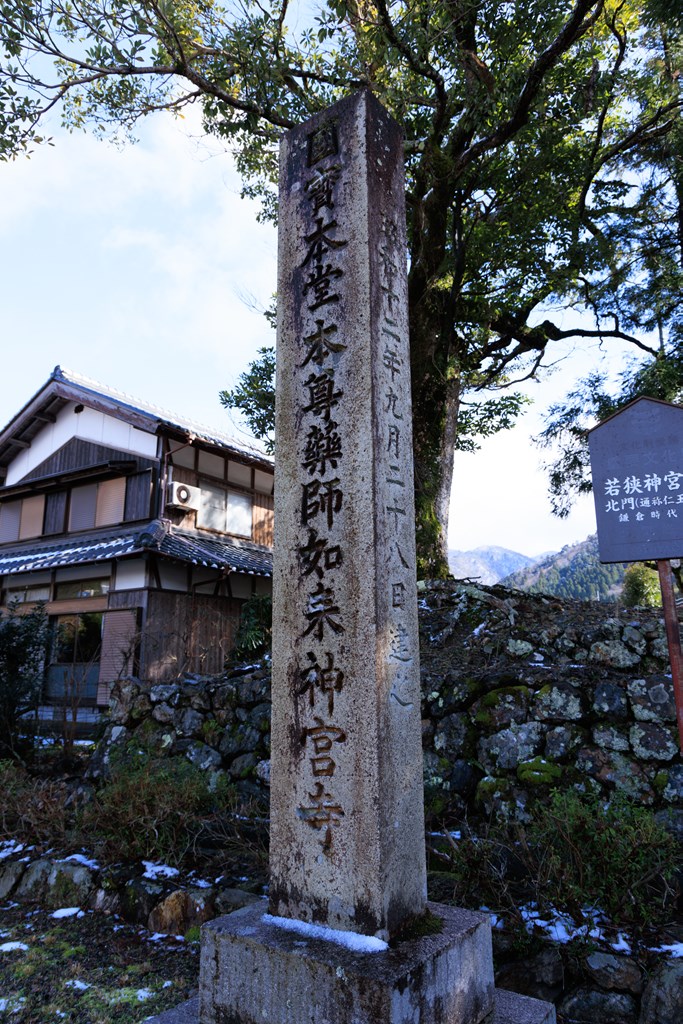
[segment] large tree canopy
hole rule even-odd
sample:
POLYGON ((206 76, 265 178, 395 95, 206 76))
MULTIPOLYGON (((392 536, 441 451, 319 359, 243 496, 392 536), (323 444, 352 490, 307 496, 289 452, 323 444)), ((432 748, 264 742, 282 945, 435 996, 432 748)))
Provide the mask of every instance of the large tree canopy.
MULTIPOLYGON (((12 157, 44 135, 45 115, 59 106, 65 124, 102 133, 134 131, 136 119, 151 112, 201 103, 206 130, 228 140, 249 193, 263 198, 265 216, 276 216, 276 146, 282 131, 359 87, 370 87, 404 127, 406 143, 410 318, 418 540, 422 572, 443 573, 452 464, 462 397, 537 373, 549 344, 574 335, 626 339, 648 352, 651 329, 674 340, 681 275, 683 169, 680 124, 680 24, 673 0, 334 0, 307 4, 197 0, 0 0, 0 154, 12 157), (588 326, 565 325, 559 312, 572 306, 593 314, 588 326)), ((469 408, 469 426, 495 422, 469 408)))

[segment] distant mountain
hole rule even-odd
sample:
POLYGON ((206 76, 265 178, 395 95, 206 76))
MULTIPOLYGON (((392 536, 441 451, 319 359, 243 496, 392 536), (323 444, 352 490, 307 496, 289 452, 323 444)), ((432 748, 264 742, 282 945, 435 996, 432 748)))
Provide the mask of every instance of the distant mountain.
POLYGON ((605 600, 617 597, 621 590, 625 568, 621 564, 603 565, 599 562, 597 535, 592 535, 582 542, 565 546, 560 552, 541 559, 532 566, 515 571, 501 581, 504 585, 534 593, 546 593, 567 599, 584 600, 605 600))
POLYGON ((479 582, 485 585, 492 585, 512 573, 533 565, 538 560, 528 556, 497 546, 482 546, 473 550, 467 551, 448 550, 448 559, 450 570, 456 579, 476 578, 479 582))

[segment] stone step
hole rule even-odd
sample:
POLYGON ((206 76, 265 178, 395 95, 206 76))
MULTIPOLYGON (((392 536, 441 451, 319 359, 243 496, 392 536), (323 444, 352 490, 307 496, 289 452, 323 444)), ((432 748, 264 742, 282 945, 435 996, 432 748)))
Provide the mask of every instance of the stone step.
MULTIPOLYGON (((556 1024, 555 1010, 551 1004, 496 988, 495 995, 495 1008, 493 1012, 482 1024, 556 1024)), ((197 996, 174 1008, 148 1020, 148 1024, 199 1024, 199 1000, 197 996)))
POLYGON ((485 1024, 556 1024, 556 1014, 553 1004, 501 989, 495 989, 495 1008, 493 1013, 486 1019, 485 1024))

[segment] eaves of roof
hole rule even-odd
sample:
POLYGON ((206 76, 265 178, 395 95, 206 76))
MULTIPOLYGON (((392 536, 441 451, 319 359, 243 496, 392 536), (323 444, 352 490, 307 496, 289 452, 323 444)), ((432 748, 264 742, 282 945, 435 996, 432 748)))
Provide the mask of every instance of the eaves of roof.
POLYGON ((225 538, 213 540, 175 531, 170 525, 161 531, 149 531, 153 523, 144 528, 136 527, 85 534, 58 541, 17 544, 0 548, 0 575, 9 575, 83 564, 93 564, 152 552, 173 561, 216 569, 225 573, 236 572, 267 577, 272 576, 272 553, 270 549, 225 538))
POLYGON ((57 366, 46 383, 22 408, 5 427, 0 429, 0 465, 6 465, 23 448, 27 447, 48 421, 52 422, 67 401, 82 401, 131 423, 135 426, 154 434, 166 431, 182 440, 191 437, 211 446, 233 452, 244 459, 268 469, 273 467, 273 460, 255 447, 250 447, 233 438, 159 407, 141 401, 127 394, 57 366))

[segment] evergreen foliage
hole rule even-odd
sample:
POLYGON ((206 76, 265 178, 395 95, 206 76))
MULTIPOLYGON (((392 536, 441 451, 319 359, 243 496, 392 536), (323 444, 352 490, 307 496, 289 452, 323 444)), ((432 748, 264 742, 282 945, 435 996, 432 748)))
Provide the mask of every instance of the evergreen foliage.
POLYGON ((48 618, 43 605, 39 604, 22 613, 18 605, 13 602, 5 613, 0 612, 0 757, 16 756, 21 748, 20 725, 23 717, 37 709, 43 681, 43 673, 48 641, 48 618))
POLYGON ((622 596, 623 603, 628 607, 644 606, 655 607, 662 607, 662 596, 658 573, 650 567, 640 561, 627 566, 624 577, 622 596))

